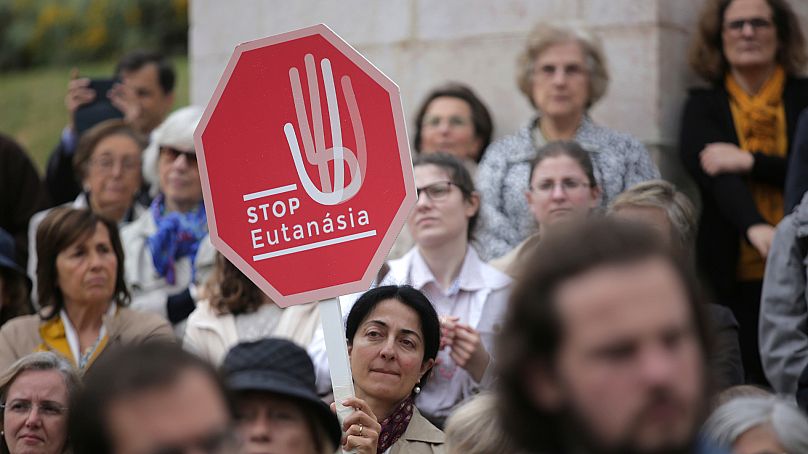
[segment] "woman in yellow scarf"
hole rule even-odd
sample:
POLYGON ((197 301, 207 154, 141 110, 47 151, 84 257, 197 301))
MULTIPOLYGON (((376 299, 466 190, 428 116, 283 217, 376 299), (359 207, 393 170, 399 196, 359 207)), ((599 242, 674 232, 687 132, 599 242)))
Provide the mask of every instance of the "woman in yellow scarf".
POLYGON ((789 146, 798 114, 808 103, 808 80, 795 77, 807 61, 804 42, 796 15, 785 0, 709 0, 702 14, 691 56, 691 65, 695 72, 711 83, 711 88, 691 91, 684 109, 680 138, 681 156, 686 167, 699 186, 703 206, 700 220, 697 247, 698 263, 716 302, 730 306, 740 324, 741 345, 747 381, 762 384, 767 383, 760 362, 757 338, 758 317, 761 286, 766 257, 774 234, 774 226, 783 218, 783 191, 789 146))
POLYGON ((36 238, 38 260, 37 269, 39 302, 43 307, 38 314, 18 317, 6 323, 0 330, 0 371, 4 370, 16 360, 35 351, 51 351, 65 358, 82 373, 92 366, 97 358, 123 345, 154 341, 174 342, 173 331, 165 320, 154 314, 136 312, 127 308, 130 297, 123 279, 123 250, 115 222, 104 219, 86 209, 60 207, 52 210, 38 227, 36 238))

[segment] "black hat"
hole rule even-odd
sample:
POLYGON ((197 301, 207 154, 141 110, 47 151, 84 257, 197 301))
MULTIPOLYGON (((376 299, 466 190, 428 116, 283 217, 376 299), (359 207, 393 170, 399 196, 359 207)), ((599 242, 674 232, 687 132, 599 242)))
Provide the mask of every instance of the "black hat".
POLYGON ((30 291, 32 287, 31 281, 24 270, 14 261, 15 253, 15 244, 12 236, 4 229, 0 228, 0 269, 9 269, 25 281, 28 286, 28 290, 30 291))
POLYGON ((265 391, 294 399, 314 410, 316 415, 335 447, 339 447, 342 433, 337 417, 319 397, 316 391, 314 366, 305 350, 291 341, 277 338, 269 338, 251 342, 241 343, 233 347, 225 357, 222 368, 227 387, 232 391, 265 391))

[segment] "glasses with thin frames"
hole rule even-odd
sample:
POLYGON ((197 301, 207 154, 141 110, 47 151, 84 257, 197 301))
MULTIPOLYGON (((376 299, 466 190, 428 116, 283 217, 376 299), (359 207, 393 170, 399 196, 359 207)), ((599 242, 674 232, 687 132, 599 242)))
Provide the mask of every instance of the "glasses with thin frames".
POLYGON ((416 188, 417 194, 417 199, 420 199, 421 194, 425 193, 430 200, 435 201, 441 201, 447 199, 451 191, 452 186, 457 187, 462 193, 466 194, 465 190, 459 186, 449 181, 441 181, 420 188, 416 188))
POLYGON ((534 76, 541 80, 549 80, 554 78, 557 72, 561 71, 565 78, 579 77, 584 75, 588 72, 583 66, 576 64, 563 65, 545 64, 534 68, 533 73, 534 76))
POLYGON ((180 155, 185 156, 185 157, 189 164, 196 165, 197 163, 197 157, 195 151, 185 151, 181 150, 171 147, 166 146, 162 146, 160 149, 161 156, 166 156, 170 162, 174 162, 180 155))
POLYGON ((435 116, 429 116, 424 118, 422 125, 425 129, 436 129, 440 127, 442 123, 446 122, 450 129, 463 128, 471 125, 471 120, 467 118, 455 115, 447 117, 435 116))
POLYGON ((109 156, 101 156, 103 157, 94 158, 90 160, 91 165, 96 166, 101 172, 109 174, 113 172, 117 164, 119 164, 124 172, 132 172, 139 169, 141 165, 140 159, 134 158, 125 158, 118 160, 109 156))
POLYGON ((584 181, 573 179, 564 179, 557 183, 555 181, 549 180, 542 181, 531 188, 534 193, 541 195, 547 195, 552 194, 556 187, 560 186, 565 195, 571 193, 583 188, 588 188, 592 185, 584 181))
POLYGON ((773 26, 773 23, 769 20, 758 17, 757 18, 743 19, 739 19, 731 21, 725 24, 725 29, 735 33, 741 33, 747 24, 750 25, 755 32, 761 29, 767 29, 773 26))
MULTIPOLYGON (((26 400, 15 400, 0 405, 0 407, 5 413, 21 417, 27 417, 35 406, 33 402, 26 400)), ((54 402, 50 402, 46 401, 36 405, 38 412, 38 414, 44 417, 56 417, 63 416, 67 411, 67 407, 66 407, 54 402)))

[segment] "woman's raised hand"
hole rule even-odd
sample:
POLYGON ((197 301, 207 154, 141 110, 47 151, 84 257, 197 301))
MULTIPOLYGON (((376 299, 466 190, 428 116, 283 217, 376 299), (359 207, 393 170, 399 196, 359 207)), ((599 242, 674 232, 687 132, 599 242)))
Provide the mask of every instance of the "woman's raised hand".
POLYGON ((478 331, 470 326, 459 322, 459 318, 454 316, 445 316, 441 318, 441 339, 440 348, 450 347, 450 356, 455 363, 469 373, 475 381, 479 382, 482 378, 489 363, 490 357, 483 344, 480 335, 478 331))

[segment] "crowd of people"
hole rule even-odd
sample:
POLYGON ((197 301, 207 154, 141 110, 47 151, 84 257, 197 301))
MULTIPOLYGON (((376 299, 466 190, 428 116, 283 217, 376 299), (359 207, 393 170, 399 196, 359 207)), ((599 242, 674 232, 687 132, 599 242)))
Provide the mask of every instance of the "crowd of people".
POLYGON ((366 454, 433 453, 535 453, 734 454, 808 453, 808 78, 808 48, 789 0, 706 0, 691 47, 691 67, 706 85, 688 93, 681 119, 680 158, 699 189, 698 205, 664 179, 644 145, 631 135, 597 124, 588 113, 605 95, 611 75, 598 37, 580 26, 541 22, 530 33, 517 62, 517 87, 535 110, 520 130, 494 139, 494 119, 473 89, 457 81, 438 86, 428 94, 414 116, 413 165, 417 203, 370 290, 340 298, 355 395, 339 403, 353 410, 338 419, 317 302, 282 308, 211 245, 193 136, 203 112, 196 106, 173 109, 175 70, 159 52, 135 51, 123 57, 115 69, 116 84, 106 93, 96 92, 90 79, 72 77, 64 100, 69 119, 50 157, 43 182, 22 147, 0 135, 0 451, 11 454, 289 453, 326 454, 341 449, 366 454), (88 126, 75 120, 83 105, 104 97, 121 115, 88 126))

